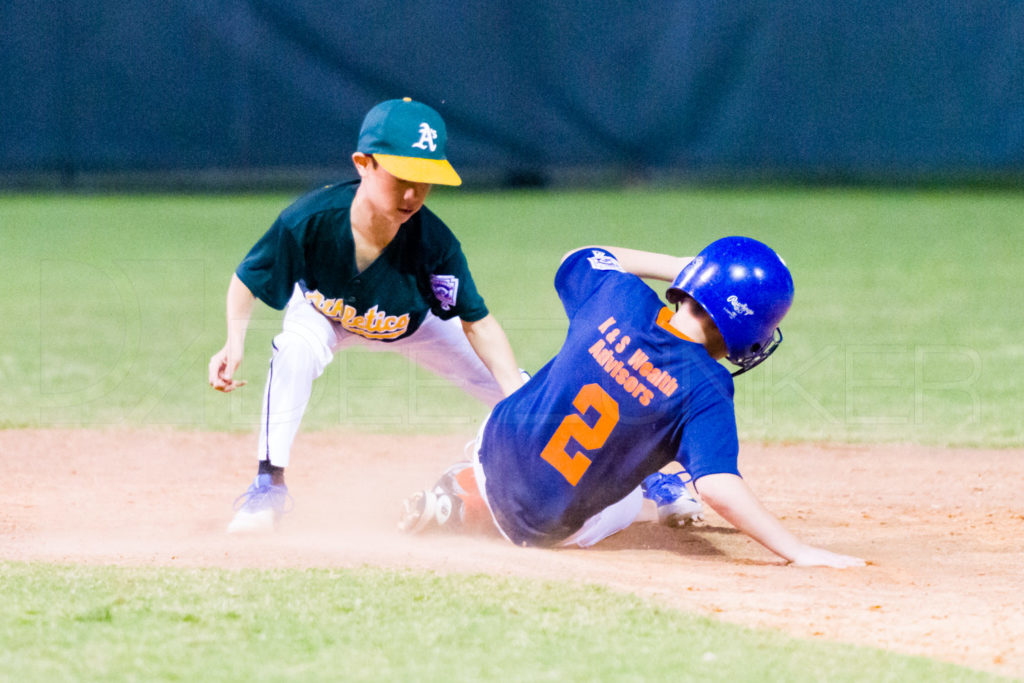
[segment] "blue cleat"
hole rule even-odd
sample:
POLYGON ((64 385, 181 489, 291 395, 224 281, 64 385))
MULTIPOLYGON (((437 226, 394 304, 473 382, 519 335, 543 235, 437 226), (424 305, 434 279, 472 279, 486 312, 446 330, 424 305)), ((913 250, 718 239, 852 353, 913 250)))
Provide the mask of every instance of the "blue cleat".
POLYGON ((235 499, 234 507, 236 514, 227 528, 228 533, 272 532, 277 521, 292 508, 293 502, 286 485, 273 485, 269 474, 259 474, 244 494, 235 499))
POLYGON ((671 527, 681 527, 690 523, 703 520, 703 508, 701 503, 687 488, 683 479, 679 474, 666 474, 657 472, 644 479, 641 486, 644 497, 654 501, 657 506, 659 523, 671 527))

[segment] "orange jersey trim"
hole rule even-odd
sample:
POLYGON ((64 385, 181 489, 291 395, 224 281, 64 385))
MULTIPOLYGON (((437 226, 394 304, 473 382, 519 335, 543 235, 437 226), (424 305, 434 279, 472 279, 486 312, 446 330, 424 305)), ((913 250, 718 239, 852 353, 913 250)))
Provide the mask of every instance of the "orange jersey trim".
POLYGON ((696 343, 696 342, 671 325, 670 322, 674 312, 665 305, 660 311, 655 322, 658 326, 682 340, 688 341, 696 343))

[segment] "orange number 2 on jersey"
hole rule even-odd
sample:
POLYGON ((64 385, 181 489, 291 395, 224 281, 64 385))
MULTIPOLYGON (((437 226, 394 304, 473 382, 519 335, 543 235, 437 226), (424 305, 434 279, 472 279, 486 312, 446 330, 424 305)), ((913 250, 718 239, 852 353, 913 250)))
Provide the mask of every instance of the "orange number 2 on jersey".
POLYGON ((562 421, 541 453, 541 457, 555 468, 571 485, 575 486, 591 464, 591 460, 580 451, 570 456, 567 450, 570 439, 575 439, 583 450, 592 450, 602 447, 619 420, 619 408, 617 402, 597 384, 587 384, 580 389, 573 402, 574 406, 580 413, 567 415, 562 421), (598 415, 597 420, 593 426, 588 425, 583 418, 589 408, 594 408, 598 415))

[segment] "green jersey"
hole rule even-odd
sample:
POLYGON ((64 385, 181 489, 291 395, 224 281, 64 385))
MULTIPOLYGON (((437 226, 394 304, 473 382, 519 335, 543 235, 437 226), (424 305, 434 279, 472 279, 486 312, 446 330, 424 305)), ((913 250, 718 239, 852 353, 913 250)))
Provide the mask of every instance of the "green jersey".
POLYGON ((372 340, 393 341, 413 334, 430 311, 444 320, 457 316, 470 323, 482 319, 489 311, 477 291, 460 244, 447 226, 424 206, 400 228, 395 237, 364 271, 357 270, 349 210, 359 181, 326 186, 305 195, 286 208, 240 264, 235 273, 254 295, 273 308, 283 309, 292 296, 297 283, 309 303, 346 330, 372 340))

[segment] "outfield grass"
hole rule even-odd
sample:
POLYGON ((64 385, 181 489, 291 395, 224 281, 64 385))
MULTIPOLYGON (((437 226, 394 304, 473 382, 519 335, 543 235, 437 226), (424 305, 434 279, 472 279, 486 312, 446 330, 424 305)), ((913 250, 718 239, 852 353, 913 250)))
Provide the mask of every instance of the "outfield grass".
POLYGON ((799 641, 777 633, 740 628, 662 608, 650 602, 597 587, 569 587, 563 584, 472 576, 407 575, 381 570, 232 571, 211 569, 162 570, 0 563, 4 586, 0 610, 0 679, 13 681, 98 680, 506 681, 917 681, 990 681, 996 677, 933 661, 871 649, 799 641))
MULTIPOLYGON (((748 234, 772 244, 787 259, 796 280, 796 302, 783 326, 786 342, 768 364, 737 380, 737 410, 742 438, 768 440, 910 441, 934 445, 1020 446, 1024 349, 1015 304, 1021 261, 1016 252, 1024 210, 1024 194, 1005 192, 735 189, 489 194, 440 190, 428 202, 459 234, 489 306, 506 327, 523 367, 536 369, 559 348, 566 322, 550 282, 563 252, 588 243, 625 245, 688 254, 723 234, 748 234)), ((13 196, 0 197, 3 267, 0 271, 0 312, 5 318, 0 349, 0 426, 169 425, 190 429, 255 430, 270 339, 279 329, 280 313, 259 306, 250 333, 242 373, 253 385, 228 397, 210 391, 205 383, 207 358, 224 342, 223 298, 232 268, 292 197, 284 195, 236 196, 13 196)), ((317 383, 304 429, 345 427, 388 432, 471 431, 484 409, 395 356, 353 353, 340 356, 317 383)))

